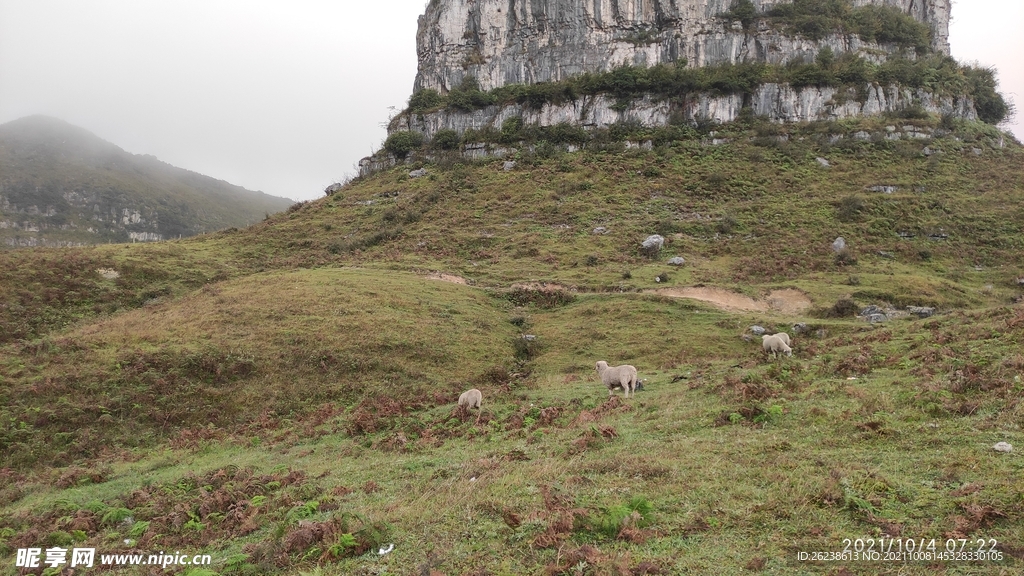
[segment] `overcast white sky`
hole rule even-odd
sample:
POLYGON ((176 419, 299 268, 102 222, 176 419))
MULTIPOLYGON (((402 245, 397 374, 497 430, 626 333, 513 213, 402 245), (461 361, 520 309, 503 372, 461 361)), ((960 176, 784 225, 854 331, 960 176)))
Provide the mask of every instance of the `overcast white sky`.
MULTIPOLYGON (((54 116, 87 129, 130 152, 154 155, 166 162, 256 190, 299 200, 321 197, 325 186, 355 172, 356 162, 381 146, 391 107, 403 108, 411 91, 416 68, 415 38, 417 18, 425 9, 427 0, 141 0, 0 0, 0 124, 35 113, 54 116)), ((1024 106, 1024 0, 954 0, 951 42, 954 57, 998 68, 1002 92, 1024 106)), ((1010 129, 1024 141, 1023 109, 1010 129)))

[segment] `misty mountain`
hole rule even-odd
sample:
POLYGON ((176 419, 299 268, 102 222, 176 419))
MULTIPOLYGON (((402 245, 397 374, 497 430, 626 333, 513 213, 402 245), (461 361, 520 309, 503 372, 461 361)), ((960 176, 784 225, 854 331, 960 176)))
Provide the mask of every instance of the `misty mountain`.
POLYGON ((53 117, 29 116, 0 126, 0 247, 61 246, 116 242, 149 241, 189 236, 231 227, 243 227, 287 208, 293 201, 253 191, 165 163, 152 156, 131 154, 83 129, 53 117))

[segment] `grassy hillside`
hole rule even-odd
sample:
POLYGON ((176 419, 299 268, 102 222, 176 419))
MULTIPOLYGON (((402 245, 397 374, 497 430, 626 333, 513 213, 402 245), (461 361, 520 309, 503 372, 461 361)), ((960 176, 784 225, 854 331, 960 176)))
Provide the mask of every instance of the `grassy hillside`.
POLYGON ((53 118, 32 115, 0 126, 0 235, 4 247, 75 245, 131 241, 131 234, 153 234, 165 239, 189 236, 235 226, 245 226, 288 207, 291 201, 252 191, 164 163, 151 156, 132 155, 84 130, 53 118))
POLYGON ((30 546, 94 546, 101 551, 211 553, 218 574, 1012 574, 1024 567, 1024 481, 1021 474, 1024 311, 1021 306, 1024 150, 985 127, 965 125, 943 138, 887 141, 884 123, 777 128, 732 126, 711 139, 678 141, 649 150, 523 153, 509 172, 498 162, 429 164, 427 176, 410 180, 407 167, 378 174, 244 229, 160 244, 0 253, 0 459, 0 573, 13 573, 14 550, 30 546), (827 562, 798 560, 798 551, 842 551, 845 538, 957 539, 1001 553, 1000 561, 827 562), (632 399, 608 398, 592 367, 601 360, 637 365, 646 387, 632 399), (793 358, 769 361, 750 325, 793 334, 793 358), (454 405, 461 390, 482 389, 483 410, 466 414, 454 405), (853 316, 868 304, 889 309, 893 319, 875 325, 853 316), (661 254, 642 255, 639 242, 656 232, 668 238, 661 254), (937 308, 929 319, 905 313, 907 305, 937 308), (864 142, 851 136, 862 129, 884 135, 864 142), (837 255, 830 244, 841 234, 849 248, 837 255), (1016 446, 1009 455, 991 449, 1000 440, 1016 446), (677 269, 666 262, 677 254, 688 262, 677 269))

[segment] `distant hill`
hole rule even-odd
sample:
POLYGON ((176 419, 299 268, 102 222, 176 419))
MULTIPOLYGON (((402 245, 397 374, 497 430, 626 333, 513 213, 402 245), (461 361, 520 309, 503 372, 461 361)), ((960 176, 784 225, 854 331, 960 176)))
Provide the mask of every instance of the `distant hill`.
POLYGON ((263 219, 265 215, 285 210, 293 201, 253 191, 165 163, 152 156, 131 154, 83 129, 58 119, 44 116, 29 116, 0 126, 0 247, 83 245, 112 242, 149 241, 189 236, 231 227, 241 227, 263 219))

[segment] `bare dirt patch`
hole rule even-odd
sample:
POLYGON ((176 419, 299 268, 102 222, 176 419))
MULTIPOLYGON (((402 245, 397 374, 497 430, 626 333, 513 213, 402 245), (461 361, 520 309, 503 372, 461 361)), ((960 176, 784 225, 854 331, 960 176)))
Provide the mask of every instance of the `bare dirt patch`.
POLYGON ((723 310, 737 312, 759 312, 776 311, 785 314, 798 314, 810 308, 812 304, 808 297, 800 291, 795 289, 785 289, 772 291, 763 300, 758 300, 733 292, 719 288, 703 287, 689 287, 685 288, 668 288, 650 291, 663 296, 694 299, 709 303, 723 310))
POLYGON ((518 289, 525 290, 547 292, 575 292, 577 288, 569 287, 556 283, 538 282, 529 282, 525 283, 512 284, 511 289, 515 290, 518 289))
POLYGON ((427 279, 444 281, 464 285, 468 285, 468 281, 465 277, 437 272, 426 275, 427 279))

